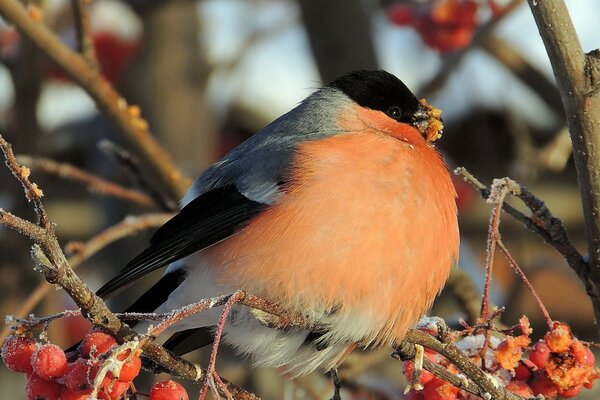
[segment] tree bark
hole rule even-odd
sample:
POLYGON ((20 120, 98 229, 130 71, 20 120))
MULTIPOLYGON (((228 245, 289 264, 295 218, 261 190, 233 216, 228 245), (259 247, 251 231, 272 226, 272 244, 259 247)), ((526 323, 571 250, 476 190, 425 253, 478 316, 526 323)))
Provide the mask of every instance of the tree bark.
POLYGON ((374 69, 378 67, 378 63, 373 44, 372 37, 370 16, 360 0, 298 0, 302 14, 313 54, 322 79, 326 83, 350 71, 361 69, 374 69))

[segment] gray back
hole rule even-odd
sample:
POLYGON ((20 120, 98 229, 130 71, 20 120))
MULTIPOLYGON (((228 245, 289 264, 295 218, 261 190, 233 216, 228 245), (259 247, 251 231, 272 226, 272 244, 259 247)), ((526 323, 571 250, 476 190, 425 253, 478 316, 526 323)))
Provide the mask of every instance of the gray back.
POLYGON ((336 123, 341 109, 352 107, 354 103, 350 98, 336 88, 323 87, 304 100, 295 108, 280 117, 239 145, 199 176, 182 201, 183 207, 196 197, 214 188, 233 183, 239 191, 252 200, 270 203, 271 195, 283 179, 297 145, 305 141, 314 140, 343 133, 336 123))

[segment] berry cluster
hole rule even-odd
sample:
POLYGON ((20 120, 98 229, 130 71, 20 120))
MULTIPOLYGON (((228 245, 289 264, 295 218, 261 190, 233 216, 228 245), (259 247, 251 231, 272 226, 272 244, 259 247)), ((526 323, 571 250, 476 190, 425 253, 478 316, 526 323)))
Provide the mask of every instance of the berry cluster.
MULTIPOLYGON (((594 368, 595 358, 589 347, 584 343, 574 338, 568 325, 556 321, 542 339, 532 346, 530 338, 531 330, 527 319, 523 317, 519 326, 522 335, 508 336, 502 339, 491 336, 488 349, 484 354, 482 347, 486 341, 484 335, 467 335, 456 340, 456 345, 466 353, 472 361, 480 365, 484 356, 486 370, 510 392, 528 398, 543 394, 547 400, 558 397, 569 398, 576 397, 583 387, 590 389, 598 376, 598 370, 594 368)), ((477 398, 464 392, 424 370, 419 379, 422 389, 413 387, 408 394, 410 400, 473 400, 477 398)), ((446 359, 433 351, 425 349, 425 357, 434 363, 442 366, 455 375, 459 373, 458 369, 446 359)), ((405 361, 404 366, 405 374, 410 381, 414 372, 414 361, 405 361)), ((429 331, 426 327, 421 330, 429 331)))
MULTIPOLYGON (((436 0, 432 2, 418 3, 400 3, 390 6, 387 10, 388 19, 395 25, 413 27, 420 36, 426 45, 442 54, 465 47, 470 43, 478 25, 477 12, 482 3, 475 0, 436 0)), ((494 0, 488 0, 488 5, 494 15, 499 11, 494 0)))
MULTIPOLYGON (((81 400, 88 399, 93 395, 99 399, 116 400, 125 398, 128 392, 134 393, 136 390, 132 382, 141 370, 141 362, 139 350, 118 346, 115 338, 101 331, 93 330, 86 334, 77 351, 67 354, 57 345, 39 342, 28 336, 10 336, 2 346, 2 358, 8 369, 26 374, 26 395, 28 400, 81 400)), ((188 400, 188 396, 184 388, 176 382, 167 381, 155 384, 150 391, 150 400, 188 400)))
POLYGON ((548 398, 558 395, 564 398, 576 397, 583 387, 590 389, 593 384, 594 380, 598 378, 598 372, 594 367, 595 357, 588 346, 572 336, 569 326, 555 321, 553 328, 529 350, 528 360, 524 361, 519 364, 522 379, 527 381, 535 395, 541 394, 548 398))

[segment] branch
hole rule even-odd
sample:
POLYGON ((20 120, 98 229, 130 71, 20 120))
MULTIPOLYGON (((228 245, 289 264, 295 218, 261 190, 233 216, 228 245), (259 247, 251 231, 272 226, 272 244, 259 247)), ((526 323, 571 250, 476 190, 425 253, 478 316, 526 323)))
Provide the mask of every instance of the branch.
POLYGON ((550 78, 541 72, 516 50, 510 43, 498 36, 490 33, 481 43, 481 48, 491 55, 521 81, 538 94, 539 98, 545 102, 557 115, 563 111, 562 104, 558 90, 550 78))
POLYGON ((173 198, 180 199, 190 184, 190 180, 182 174, 165 151, 158 143, 149 132, 147 122, 129 107, 125 99, 96 71, 89 66, 84 57, 71 50, 66 46, 44 25, 31 19, 24 6, 16 0, 0 0, 0 15, 10 23, 14 25, 44 53, 78 83, 95 101, 104 114, 115 123, 121 133, 136 149, 142 156, 152 173, 165 188, 173 198))
MULTIPOLYGON (((509 204, 503 202, 502 209, 517 220, 521 222, 528 228, 542 237, 545 242, 557 250, 565 259, 569 265, 578 275, 584 284, 589 293, 592 289, 592 283, 589 278, 589 265, 585 259, 572 244, 568 237, 566 229, 559 218, 555 217, 547 207, 543 201, 538 198, 523 185, 519 185, 519 191, 515 194, 532 212, 532 216, 527 216, 509 204)), ((481 182, 463 167, 455 168, 454 173, 461 176, 478 190, 483 198, 487 200, 490 195, 490 188, 481 183, 481 182)))
POLYGON ((439 369, 442 367, 433 365, 428 360, 424 360, 424 368, 459 388, 485 399, 504 400, 524 400, 524 398, 508 391, 500 385, 498 381, 476 365, 457 347, 454 344, 442 342, 431 335, 411 328, 407 333, 404 339, 396 349, 396 351, 402 360, 409 360, 414 358, 415 352, 414 345, 420 345, 430 349, 438 353, 446 358, 460 370, 467 378, 471 379, 474 385, 466 380, 454 375, 450 376, 446 370, 443 374, 439 369))
MULTIPOLYGON (((84 243, 77 242, 67 244, 66 249, 67 253, 73 253, 67 260, 72 269, 75 269, 85 261, 102 249, 112 243, 125 237, 134 235, 144 230, 151 228, 160 226, 166 222, 173 215, 168 213, 154 213, 138 216, 129 216, 115 225, 110 227, 96 235, 84 243)), ((22 305, 14 314, 17 318, 23 318, 29 314, 45 296, 53 286, 44 281, 40 283, 34 291, 30 294, 22 305)), ((0 343, 10 334, 10 327, 6 326, 0 333, 0 343)), ((30 238, 42 233, 39 232, 32 232, 30 238)), ((17 218, 10 214, 7 218, 13 219, 17 218)), ((5 221, 8 226, 10 221, 5 221)))
POLYGON ((178 202, 167 197, 157 189, 156 185, 145 177, 139 158, 132 154, 132 153, 107 139, 103 139, 98 144, 98 148, 113 161, 119 166, 123 168, 129 175, 133 182, 152 198, 153 198, 155 203, 159 205, 162 210, 167 211, 175 211, 179 209, 178 202))
POLYGON ((458 268, 453 268, 448 279, 445 286, 445 290, 448 289, 460 304, 462 309, 466 315, 466 319, 469 324, 475 324, 480 315, 481 296, 470 275, 458 268))
POLYGON ((594 306, 596 321, 600 321, 600 219, 598 215, 600 208, 600 56, 598 49, 585 55, 565 4, 563 0, 528 0, 529 5, 550 59, 565 110, 573 147, 574 157, 582 200, 588 251, 590 280, 585 284, 594 306))
POLYGON ((88 0, 71 0, 73 10, 75 27, 76 29, 78 50, 83 56, 92 69, 97 70, 98 68, 92 33, 90 17, 87 8, 88 0))
MULTIPOLYGON (((24 189, 27 200, 33 203, 34 208, 38 217, 38 222, 41 228, 46 228, 53 229, 41 201, 41 197, 43 196, 43 192, 39 189, 35 183, 31 183, 28 178, 31 172, 29 168, 19 165, 13 153, 11 145, 3 139, 3 138, 0 134, 0 148, 4 154, 6 165, 18 181, 20 182, 24 189)), ((16 226, 14 228, 18 230, 16 226)))
POLYGON ((102 178, 80 169, 68 163, 60 163, 50 159, 25 155, 19 155, 16 158, 19 163, 24 164, 35 170, 40 170, 44 172, 56 175, 62 178, 73 180, 84 184, 90 192, 113 197, 123 199, 147 208, 157 208, 157 203, 150 196, 138 190, 127 188, 113 182, 108 181, 102 178))
POLYGON ((466 47, 454 52, 444 59, 443 63, 434 77, 432 78, 419 89, 418 98, 426 98, 431 96, 443 87, 450 76, 452 71, 458 67, 465 57, 475 47, 479 46, 495 28, 497 24, 521 5, 524 0, 511 0, 507 5, 502 8, 501 12, 493 17, 484 24, 479 27, 474 36, 470 44, 466 47))
MULTIPOLYGON (((121 343, 137 340, 144 342, 141 348, 146 356, 172 373, 188 380, 199 381, 206 376, 205 370, 190 362, 175 356, 156 343, 132 329, 109 310, 104 301, 94 294, 73 270, 69 264, 54 233, 53 224, 47 221, 45 226, 39 226, 14 216, 0 209, 0 223, 16 230, 30 237, 34 242, 31 253, 37 269, 48 282, 62 287, 80 308, 82 315, 96 326, 101 327, 111 333, 121 343)), ((34 202, 36 211, 41 222, 46 214, 40 199, 41 192, 34 184, 29 181, 27 174, 23 174, 23 168, 17 162, 8 143, 0 136, 0 146, 4 152, 8 166, 20 182, 27 188, 26 196, 34 202)), ((227 390, 239 399, 257 399, 254 395, 227 382, 227 390)))

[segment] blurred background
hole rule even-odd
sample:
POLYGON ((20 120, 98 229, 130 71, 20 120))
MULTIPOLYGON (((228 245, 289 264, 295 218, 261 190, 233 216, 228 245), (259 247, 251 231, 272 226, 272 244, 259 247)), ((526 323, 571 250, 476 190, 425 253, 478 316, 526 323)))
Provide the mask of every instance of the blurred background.
MULTIPOLYGON (((445 135, 437 144, 451 168, 464 166, 488 185, 494 177, 509 176, 524 184, 548 204, 553 213, 564 221, 572 241, 585 253, 581 206, 564 114, 547 56, 527 4, 521 1, 487 0, 206 0, 198 1, 122 0, 94 0, 89 2, 94 45, 102 73, 130 103, 139 105, 154 134, 186 174, 194 177, 234 146, 295 105, 321 85, 348 71, 365 68, 384 68, 401 78, 413 91, 444 111, 445 135)), ((106 147, 128 146, 86 94, 9 25, 0 20, 0 131, 18 153, 67 163, 129 188, 139 184, 106 147)), ((580 282, 561 257, 534 234, 505 215, 501 228, 504 241, 526 272, 554 319, 568 321, 581 339, 597 340, 591 305, 580 282)), ((84 186, 34 166, 33 179, 44 191, 44 202, 63 244, 85 241, 128 216, 158 209, 87 191, 84 186)), ((322 399, 330 395, 331 385, 326 375, 314 374, 292 382, 280 378, 276 370, 251 370, 246 363, 223 349, 217 367, 223 376, 267 399, 322 399)), ((42 279, 32 268, 29 240, 0 226, 0 315, 17 313, 42 279)), ((353 387, 348 399, 401 399, 405 383, 399 362, 389 359, 390 349, 351 356, 343 372, 353 387)), ((462 240, 460 268, 471 276, 481 291, 490 208, 468 184, 456 179, 462 240)), ((521 315, 528 315, 539 338, 545 325, 534 299, 500 256, 494 266, 493 303, 506 306, 502 321, 513 326, 521 315)), ((113 243, 80 265, 78 272, 92 289, 97 289, 146 245, 152 230, 113 243)), ((590 0, 566 1, 585 52, 600 47, 600 2, 590 0)), ((64 0, 34 1, 41 10, 44 22, 74 49, 76 44, 71 2, 64 0)), ((35 218, 21 188, 6 169, 0 169, 0 207, 26 218, 35 218)), ((77 341, 89 327, 83 320, 73 319, 51 325, 51 341, 65 347, 77 341)), ((50 290, 32 311, 41 316, 74 306, 62 291, 50 290)), ((451 295, 443 294, 431 312, 455 323, 464 316, 451 295)), ((24 397, 21 378, 0 368, 3 398, 18 399, 24 397)), ((156 278, 156 274, 109 303, 114 310, 122 309, 156 278)), ((206 353, 189 356, 206 364, 206 353)), ((599 398, 586 390, 579 398, 599 398)))

